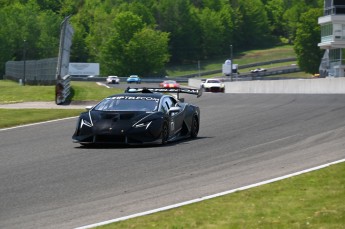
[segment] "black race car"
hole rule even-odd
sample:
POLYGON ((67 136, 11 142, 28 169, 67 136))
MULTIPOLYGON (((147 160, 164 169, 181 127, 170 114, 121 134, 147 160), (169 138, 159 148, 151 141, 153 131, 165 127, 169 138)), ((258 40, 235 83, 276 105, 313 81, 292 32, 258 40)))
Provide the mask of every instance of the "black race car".
POLYGON ((87 111, 81 114, 78 120, 75 132, 72 138, 74 142, 82 145, 86 145, 102 143, 121 144, 133 144, 156 143, 164 144, 168 142, 184 138, 196 138, 198 134, 200 122, 200 110, 197 106, 184 102, 184 100, 177 98, 180 93, 194 94, 201 96, 202 90, 182 88, 175 89, 155 88, 127 88, 125 93, 112 95, 106 98, 93 107, 87 108, 87 111), (173 93, 177 93, 177 97, 164 93, 162 92, 173 93))

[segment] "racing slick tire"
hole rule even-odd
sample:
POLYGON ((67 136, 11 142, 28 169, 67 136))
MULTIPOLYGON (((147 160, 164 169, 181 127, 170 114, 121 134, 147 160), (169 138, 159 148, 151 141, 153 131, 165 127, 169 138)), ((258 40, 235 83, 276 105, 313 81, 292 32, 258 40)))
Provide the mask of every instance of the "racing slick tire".
POLYGON ((196 138, 198 134, 199 130, 199 126, 198 117, 195 115, 193 118, 191 128, 191 136, 189 137, 193 138, 196 138))
POLYGON ((162 127, 161 136, 161 143, 162 145, 167 144, 169 136, 169 132, 168 125, 166 122, 164 122, 162 127))

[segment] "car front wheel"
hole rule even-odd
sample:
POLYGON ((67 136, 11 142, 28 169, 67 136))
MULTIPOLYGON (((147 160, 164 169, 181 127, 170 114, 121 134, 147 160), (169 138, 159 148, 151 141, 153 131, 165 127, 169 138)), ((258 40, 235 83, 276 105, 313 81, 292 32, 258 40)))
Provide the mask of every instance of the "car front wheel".
POLYGON ((164 123, 162 128, 161 135, 161 140, 162 140, 161 142, 163 145, 167 143, 169 135, 169 133, 168 124, 166 123, 164 123))
POLYGON ((194 116, 192 121, 191 132, 191 138, 196 138, 198 134, 199 130, 199 126, 198 117, 196 116, 194 116))

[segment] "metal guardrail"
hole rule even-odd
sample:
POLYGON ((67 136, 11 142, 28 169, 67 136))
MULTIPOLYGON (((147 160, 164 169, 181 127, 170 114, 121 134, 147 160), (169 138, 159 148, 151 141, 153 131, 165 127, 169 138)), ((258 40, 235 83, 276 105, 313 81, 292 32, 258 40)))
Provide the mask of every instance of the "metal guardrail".
MULTIPOLYGON (((275 75, 292 73, 296 72, 300 72, 299 66, 284 66, 286 67, 269 68, 266 72, 250 73, 251 72, 245 73, 237 74, 233 77, 232 81, 247 80, 264 80, 266 76, 270 76, 275 75)), ((180 83, 187 83, 189 78, 196 78, 200 75, 193 74, 193 75, 184 76, 167 78, 161 77, 163 78, 141 78, 142 83, 159 83, 163 81, 168 79, 170 80, 174 80, 180 83)), ((106 80, 106 77, 94 77, 90 78, 86 77, 72 77, 71 80, 74 81, 92 81, 97 82, 106 80)), ((291 58, 289 59, 272 61, 268 62, 257 63, 246 65, 242 68, 254 67, 256 66, 268 64, 279 61, 282 62, 296 60, 291 58)), ((216 70, 214 71, 210 71, 204 74, 207 75, 217 73, 221 73, 221 70, 216 70)), ((126 83, 127 77, 119 77, 121 83, 126 83)), ((219 77, 226 81, 231 81, 230 76, 229 78, 225 77, 219 77)), ((270 77, 269 79, 274 79, 270 77)))
MULTIPOLYGON (((141 82, 144 83, 159 83, 163 81, 164 80, 174 80, 178 82, 188 82, 188 78, 176 78, 172 77, 166 78, 162 77, 160 78, 157 77, 153 78, 141 78, 141 82)), ((71 81, 88 81, 95 82, 106 81, 106 77, 94 77, 90 78, 86 77, 73 77, 73 75, 71 81)), ((119 77, 120 79, 120 83, 126 83, 127 81, 127 77, 119 77)))
POLYGON ((265 76, 269 76, 276 75, 292 73, 301 71, 299 67, 297 66, 285 66, 287 67, 282 67, 267 69, 267 71, 254 73, 247 73, 241 74, 238 76, 243 77, 248 77, 248 76, 252 77, 253 80, 265 77, 265 76))
MULTIPOLYGON (((300 72, 300 69, 297 67, 288 67, 290 68, 275 70, 271 70, 264 72, 255 73, 235 74, 232 78, 232 79, 229 77, 219 78, 221 79, 225 82, 236 81, 243 81, 262 80, 272 80, 287 79, 283 77, 274 77, 274 75, 279 75, 291 73, 300 72), (269 76, 271 77, 266 77, 269 76)), ((292 79, 291 77, 288 79, 292 79)), ((295 77, 298 78, 300 77, 295 77)))
MULTIPOLYGON (((192 74, 183 75, 175 77, 163 78, 165 77, 157 78, 158 77, 152 78, 141 78, 142 82, 149 83, 158 83, 168 79, 170 80, 174 80, 180 83, 187 83, 189 78, 196 78, 200 76, 210 75, 213 74, 222 73, 221 69, 217 70, 214 70, 208 71, 192 74)), ((238 78, 242 78, 247 77, 245 78, 256 76, 262 76, 279 74, 283 74, 293 72, 298 72, 301 70, 296 66, 289 66, 284 69, 274 70, 272 72, 271 68, 269 71, 260 73, 256 73, 255 75, 250 73, 246 73, 238 75, 238 78)), ((270 61, 254 63, 250 64, 242 65, 237 69, 241 69, 253 67, 264 65, 267 65, 277 63, 282 63, 287 62, 294 61, 297 59, 295 58, 286 58, 284 59, 274 60, 270 61)), ((92 78, 84 77, 75 77, 73 76, 71 80, 74 81, 105 81, 106 77, 90 77, 92 78)), ((127 78, 128 77, 119 77, 121 83, 125 83, 127 78)))
MULTIPOLYGON (((238 70, 248 68, 271 64, 288 62, 297 60, 297 58, 286 58, 284 59, 272 60, 270 61, 260 62, 248 64, 240 65, 238 66, 238 70)), ((221 68, 218 70, 214 70, 206 71, 198 73, 183 75, 177 77, 186 78, 192 78, 202 76, 208 75, 215 74, 219 73, 222 74, 222 70, 221 68)))
MULTIPOLYGON (((188 82, 188 79, 198 77, 199 75, 202 76, 219 73, 221 74, 221 69, 215 70, 192 74, 184 75, 176 77, 170 77, 167 79, 175 80, 180 83, 184 83, 188 82)), ((298 67, 289 67, 282 70, 282 69, 274 71, 270 70, 262 73, 258 73, 254 76, 262 77, 263 76, 281 74, 300 71, 298 67)), ((275 63, 280 63, 292 61, 296 60, 296 58, 287 58, 285 59, 275 60, 271 61, 254 63, 245 65, 241 65, 238 69, 248 68, 275 63)), ((49 79, 45 78, 45 80, 41 80, 40 84, 46 84, 50 85, 55 83, 55 75, 57 58, 52 58, 54 65, 50 67, 51 73, 49 79)), ((69 80, 72 81, 105 81, 106 77, 94 77, 90 78, 84 77, 77 77, 71 76, 69 80)), ((9 76, 5 76, 5 79, 17 80, 22 78, 22 62, 17 65, 18 76, 14 77, 9 76)), ((154 78, 142 78, 142 82, 151 83, 158 83, 168 78, 161 77, 161 78, 156 77, 154 78)), ((253 78, 254 75, 250 73, 241 73, 237 78, 249 78, 247 77, 253 78)), ((121 83, 126 81, 127 77, 120 77, 121 83)), ((26 74, 28 75, 27 80, 30 79, 30 74, 26 74)), ((9 65, 5 67, 10 67, 9 65)), ((15 75, 14 73, 10 75, 15 75)))

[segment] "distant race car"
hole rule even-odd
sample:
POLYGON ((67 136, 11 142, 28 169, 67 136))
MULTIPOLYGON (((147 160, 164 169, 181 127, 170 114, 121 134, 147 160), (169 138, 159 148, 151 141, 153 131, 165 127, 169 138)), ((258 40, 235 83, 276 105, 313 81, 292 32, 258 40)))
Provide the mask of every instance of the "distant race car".
POLYGON ((120 78, 117 76, 108 76, 106 80, 107 83, 110 84, 119 84, 120 82, 120 78))
POLYGON ((217 79, 205 79, 207 80, 202 80, 201 87, 206 92, 225 92, 225 85, 221 80, 217 79))
POLYGON ((163 94, 160 92, 175 93, 186 93, 201 96, 202 90, 184 88, 174 89, 152 88, 133 89, 127 88, 124 94, 115 94, 104 99, 93 107, 88 107, 86 112, 81 113, 77 123, 76 129, 72 137, 73 142, 86 146, 99 143, 122 144, 135 144, 154 143, 165 144, 168 142, 185 138, 196 138, 199 132, 200 120, 200 110, 198 106, 183 102, 169 94, 163 94))
POLYGON ((180 86, 180 84, 173 80, 166 80, 164 81, 159 84, 161 88, 179 88, 180 86))
POLYGON ((255 73, 267 71, 267 69, 261 68, 258 68, 254 69, 249 72, 254 73, 255 73))
POLYGON ((141 82, 141 78, 137 75, 132 75, 127 78, 127 83, 135 83, 140 84, 141 82))

